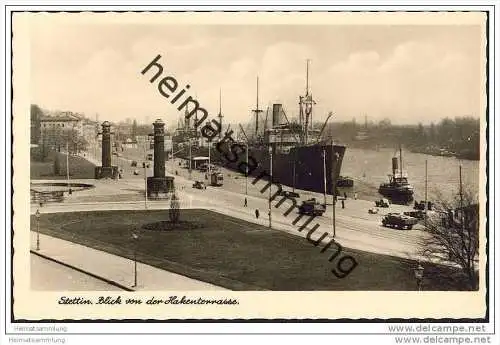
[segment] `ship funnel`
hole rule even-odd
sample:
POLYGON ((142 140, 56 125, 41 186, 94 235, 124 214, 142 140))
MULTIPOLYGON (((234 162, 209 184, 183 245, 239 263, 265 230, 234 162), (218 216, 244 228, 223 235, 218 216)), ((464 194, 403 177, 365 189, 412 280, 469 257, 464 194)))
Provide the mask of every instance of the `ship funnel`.
POLYGON ((395 174, 398 169, 398 159, 397 157, 393 157, 392 160, 392 167, 393 175, 395 175, 395 174))
POLYGON ((275 127, 280 125, 281 120, 282 108, 282 104, 273 104, 273 109, 272 126, 275 127))

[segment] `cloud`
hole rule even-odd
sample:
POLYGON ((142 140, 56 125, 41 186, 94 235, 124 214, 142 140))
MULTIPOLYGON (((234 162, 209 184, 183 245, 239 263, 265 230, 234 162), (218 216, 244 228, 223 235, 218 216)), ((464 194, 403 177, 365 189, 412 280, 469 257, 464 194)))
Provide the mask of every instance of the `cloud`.
POLYGON ((425 119, 433 119, 449 116, 461 116, 478 109, 478 99, 473 94, 479 87, 477 73, 471 73, 470 68, 473 64, 465 54, 445 50, 427 43, 407 42, 396 47, 387 58, 381 59, 377 53, 372 51, 352 53, 347 59, 332 66, 328 72, 328 78, 334 81, 334 91, 337 106, 344 112, 354 117, 363 114, 380 119, 386 116, 397 120, 393 122, 414 122, 425 119))
MULTIPOLYGON (((204 107, 214 116, 218 113, 219 89, 222 89, 223 113, 227 122, 248 122, 255 104, 255 82, 258 74, 260 83, 260 105, 264 108, 272 102, 282 102, 290 118, 298 113, 298 96, 305 93, 306 59, 310 59, 310 89, 317 102, 314 115, 317 122, 325 119, 328 111, 334 111, 336 120, 347 120, 365 115, 374 120, 390 117, 393 122, 429 122, 445 116, 459 116, 469 114, 479 117, 479 77, 480 67, 474 45, 467 40, 462 46, 441 33, 437 39, 430 35, 420 37, 414 33, 409 37, 408 31, 394 42, 373 41, 366 37, 381 35, 376 28, 352 33, 345 37, 328 33, 327 28, 307 28, 307 39, 295 39, 297 31, 280 29, 278 34, 270 28, 218 27, 212 28, 165 25, 161 26, 136 25, 132 26, 110 25, 93 26, 69 25, 64 27, 39 25, 33 32, 31 64, 32 74, 32 100, 45 108, 71 110, 85 112, 91 117, 96 113, 103 119, 118 121, 128 117, 141 119, 162 116, 174 126, 180 113, 158 92, 156 83, 152 84, 139 72, 160 53, 165 75, 173 75, 181 85, 191 84, 190 94, 197 96, 204 107)), ((348 34, 348 29, 340 28, 338 32, 348 34)), ((392 36, 397 36, 395 27, 392 36)))

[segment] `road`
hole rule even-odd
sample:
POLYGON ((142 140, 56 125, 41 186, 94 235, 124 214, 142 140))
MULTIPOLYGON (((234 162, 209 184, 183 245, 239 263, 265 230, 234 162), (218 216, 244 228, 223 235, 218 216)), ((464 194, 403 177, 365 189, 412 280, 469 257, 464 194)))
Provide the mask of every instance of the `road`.
POLYGON ((34 254, 30 254, 31 287, 33 290, 54 291, 123 291, 117 287, 68 267, 46 259, 34 254))

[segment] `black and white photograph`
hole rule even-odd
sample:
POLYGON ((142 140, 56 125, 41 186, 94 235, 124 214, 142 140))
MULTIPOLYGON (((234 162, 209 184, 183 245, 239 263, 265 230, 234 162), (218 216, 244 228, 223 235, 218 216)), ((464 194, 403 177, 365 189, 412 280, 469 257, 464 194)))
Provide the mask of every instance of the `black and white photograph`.
POLYGON ((450 318, 483 319, 488 312, 486 296, 490 279, 488 238, 489 226, 488 156, 491 149, 488 139, 488 13, 482 12, 357 12, 209 12, 205 13, 171 12, 21 12, 12 14, 13 108, 12 112, 13 266, 13 318, 22 320, 101 319, 325 319, 450 318), (27 301, 37 298, 36 308, 27 301))

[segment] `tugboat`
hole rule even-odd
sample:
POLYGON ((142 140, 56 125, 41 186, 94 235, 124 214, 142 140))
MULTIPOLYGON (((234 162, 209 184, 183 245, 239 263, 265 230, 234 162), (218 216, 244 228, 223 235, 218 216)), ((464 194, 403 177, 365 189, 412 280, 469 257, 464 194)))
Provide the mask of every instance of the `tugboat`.
POLYGON ((414 189, 412 185, 408 181, 407 175, 403 173, 402 160, 402 151, 401 147, 399 148, 400 154, 399 161, 401 166, 398 172, 398 158, 393 156, 392 161, 392 175, 388 175, 389 179, 389 183, 382 183, 379 188, 379 193, 389 198, 393 201, 397 201, 406 202, 413 200, 414 189))

